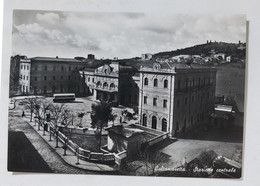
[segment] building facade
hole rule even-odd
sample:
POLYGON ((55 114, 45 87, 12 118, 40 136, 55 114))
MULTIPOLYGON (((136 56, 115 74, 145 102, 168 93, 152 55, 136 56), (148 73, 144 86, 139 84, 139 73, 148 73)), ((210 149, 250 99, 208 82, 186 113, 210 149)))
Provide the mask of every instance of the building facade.
POLYGON ((175 135, 180 132, 184 132, 198 123, 203 121, 214 108, 214 104, 216 80, 216 70, 211 68, 192 68, 186 65, 178 68, 167 66, 169 65, 163 64, 155 63, 153 68, 141 67, 139 72, 140 74, 139 113, 140 124, 147 127, 167 132, 170 132, 171 135, 175 135))
POLYGON ((81 95, 83 96, 88 94, 88 88, 85 84, 84 77, 80 76, 79 70, 86 67, 87 63, 80 60, 74 59, 56 58, 34 57, 36 58, 24 59, 20 59, 20 69, 19 73, 20 77, 20 94, 48 95, 52 95, 55 93, 74 93, 77 95, 81 95))
POLYGON ((95 69, 91 69, 87 68, 80 72, 81 75, 85 77, 85 82, 94 98, 93 99, 113 102, 120 105, 129 106, 138 105, 138 101, 139 87, 138 88, 139 80, 139 76, 135 76, 135 70, 133 67, 125 65, 121 65, 117 62, 111 62, 113 63, 103 65, 95 69))
POLYGON ((30 81, 31 83, 30 79, 31 75, 30 77, 31 67, 31 60, 26 58, 22 58, 20 59, 19 72, 19 86, 20 88, 18 89, 18 93, 23 94, 29 94, 31 90, 30 81))

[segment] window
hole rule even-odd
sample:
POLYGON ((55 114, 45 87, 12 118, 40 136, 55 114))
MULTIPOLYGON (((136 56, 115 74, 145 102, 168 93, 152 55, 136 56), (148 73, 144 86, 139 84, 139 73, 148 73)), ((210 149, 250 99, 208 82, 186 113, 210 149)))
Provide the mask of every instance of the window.
POLYGON ((181 86, 181 82, 182 81, 178 80, 177 87, 177 91, 180 91, 181 86))
POLYGON ((186 86, 185 84, 186 88, 186 92, 188 89, 188 82, 189 82, 187 78, 186 81, 186 86))
POLYGON ((157 87, 158 85, 158 80, 156 79, 154 79, 154 87, 157 87))
POLYGON ((35 71, 39 70, 38 69, 36 65, 35 67, 35 71))
POLYGON ((187 97, 185 97, 185 105, 187 105, 187 97))
POLYGON ((110 84, 110 89, 113 90, 115 89, 115 84, 113 83, 110 84))
POLYGON ((35 76, 34 80, 37 81, 37 76, 35 76))
POLYGON ((162 131, 166 132, 167 130, 167 121, 164 117, 162 120, 162 131))
POLYGON ((147 104, 147 96, 144 96, 144 104, 147 104))
POLYGON ((45 71, 47 71, 47 66, 44 67, 45 71))
POLYGON ((21 65, 21 69, 23 69, 23 65, 21 65))
POLYGON ((29 70, 29 64, 27 67, 27 70, 29 70))
POLYGON ((37 94, 37 86, 34 86, 34 94, 37 94))
POLYGON ((53 76, 53 80, 57 79, 55 78, 57 77, 53 76))
POLYGON ((44 76, 44 80, 47 80, 47 76, 44 76))
POLYGON ((25 74, 23 77, 24 81, 25 79, 25 74))
POLYGON ((62 72, 64 69, 63 65, 61 68, 62 72))
POLYGON ((180 106, 180 100, 177 100, 177 105, 176 105, 178 109, 180 106))
POLYGON ((44 94, 48 93, 47 92, 47 88, 48 87, 44 86, 44 94))
POLYGON ((147 87, 148 83, 148 78, 145 78, 144 81, 144 85, 146 85, 147 87))
POLYGON ((143 114, 143 121, 142 125, 145 126, 147 126, 147 115, 145 114, 143 114))
POLYGON ((54 86, 52 86, 52 93, 56 93, 55 92, 56 87, 54 86))
POLYGON ((100 81, 98 81, 96 85, 98 87, 96 88, 101 88, 102 85, 100 81))
POLYGON ((152 128, 155 129, 157 128, 157 119, 154 115, 152 118, 152 128))
POLYGON ((69 71, 71 71, 71 66, 69 66, 69 71))
POLYGON ((157 98, 153 98, 153 106, 157 106, 157 98))
POLYGON ((56 66, 53 66, 53 71, 56 71, 56 66))
POLYGON ((106 81, 103 85, 104 90, 105 89, 108 89, 108 83, 106 81))
POLYGON ((94 82, 94 78, 92 78, 92 82, 94 82))
POLYGON ((163 100, 163 108, 167 108, 167 100, 163 100))
POLYGON ((168 80, 164 80, 164 88, 168 88, 168 80))
POLYGON ((26 76, 26 80, 28 80, 28 76, 26 76))
POLYGON ((88 77, 88 82, 90 82, 90 77, 88 77))

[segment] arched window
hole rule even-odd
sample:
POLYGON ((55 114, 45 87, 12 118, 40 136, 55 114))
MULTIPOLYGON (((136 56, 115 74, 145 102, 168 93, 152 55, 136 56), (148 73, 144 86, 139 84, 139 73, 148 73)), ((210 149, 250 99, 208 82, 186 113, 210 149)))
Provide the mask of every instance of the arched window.
POLYGON ((106 81, 103 85, 103 88, 106 89, 108 88, 108 83, 106 81))
POLYGON ((101 88, 102 85, 100 81, 98 81, 96 85, 98 87, 96 88, 101 88))
POLYGON ((110 89, 113 90, 115 89, 115 84, 113 83, 110 84, 110 89))
POLYGON ((144 81, 144 85, 148 85, 148 78, 145 78, 144 81))
POLYGON ((155 129, 157 128, 157 119, 154 115, 152 118, 152 128, 155 129))
POLYGON ((142 124, 143 126, 147 126, 147 115, 145 114, 143 114, 143 120, 142 124))
POLYGON ((168 80, 166 80, 168 79, 164 80, 164 88, 168 88, 168 80))
POLYGON ((162 120, 162 131, 166 132, 167 130, 167 121, 164 117, 162 120))
POLYGON ((158 85, 158 80, 156 79, 154 79, 154 87, 157 87, 158 85))

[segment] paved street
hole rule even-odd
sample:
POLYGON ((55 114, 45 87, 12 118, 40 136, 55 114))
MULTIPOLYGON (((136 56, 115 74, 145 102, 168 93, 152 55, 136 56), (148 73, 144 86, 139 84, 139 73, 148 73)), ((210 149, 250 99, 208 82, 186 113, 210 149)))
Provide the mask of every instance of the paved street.
POLYGON ((230 143, 214 141, 196 140, 183 139, 179 139, 179 140, 161 149, 161 153, 162 152, 170 156, 170 161, 167 165, 167 167, 176 167, 181 165, 184 158, 185 156, 187 162, 191 161, 193 159, 197 156, 202 152, 206 150, 213 150, 217 153, 226 157, 232 159, 236 161, 241 161, 242 145, 241 143, 230 143))
POLYGON ((47 164, 53 172, 58 173, 80 174, 87 174, 85 173, 92 174, 97 174, 94 172, 92 172, 72 167, 65 163, 57 153, 53 151, 50 147, 27 123, 20 119, 19 115, 17 115, 17 112, 14 112, 10 111, 9 120, 9 130, 12 131, 23 131, 26 136, 47 164))

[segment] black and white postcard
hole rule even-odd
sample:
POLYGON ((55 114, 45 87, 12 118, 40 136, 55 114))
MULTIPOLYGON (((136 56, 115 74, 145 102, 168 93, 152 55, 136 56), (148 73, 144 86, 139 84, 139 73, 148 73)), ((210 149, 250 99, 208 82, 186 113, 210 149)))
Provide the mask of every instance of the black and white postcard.
POLYGON ((8 170, 12 172, 26 172, 139 176, 182 177, 216 178, 237 179, 242 177, 243 163, 243 138, 245 101, 245 76, 247 64, 246 57, 247 46, 246 39, 246 15, 191 14, 104 12, 81 12, 14 9, 13 13, 12 32, 12 49, 10 59, 8 135, 8 170))

